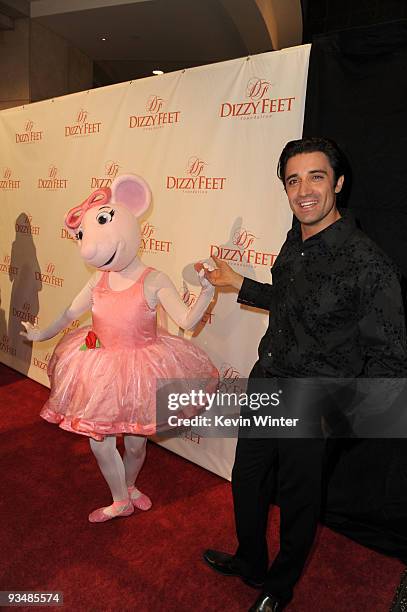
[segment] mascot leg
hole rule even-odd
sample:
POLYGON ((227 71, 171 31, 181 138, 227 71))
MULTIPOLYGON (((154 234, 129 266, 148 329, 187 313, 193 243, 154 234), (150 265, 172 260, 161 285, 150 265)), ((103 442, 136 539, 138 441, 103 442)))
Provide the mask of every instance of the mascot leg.
POLYGON ((130 503, 128 490, 126 485, 124 465, 120 454, 116 447, 116 436, 106 436, 103 441, 96 441, 90 437, 90 446, 95 456, 100 469, 110 489, 113 499, 113 504, 107 507, 100 508, 91 513, 89 516, 89 522, 103 522, 119 516, 128 516, 134 512, 133 504, 130 503))
POLYGON ((129 495, 134 507, 145 511, 150 509, 152 505, 150 498, 146 495, 140 492, 135 486, 135 482, 144 462, 146 453, 146 438, 141 436, 129 435, 125 435, 124 438, 125 451, 123 459, 125 471, 125 477, 129 495))

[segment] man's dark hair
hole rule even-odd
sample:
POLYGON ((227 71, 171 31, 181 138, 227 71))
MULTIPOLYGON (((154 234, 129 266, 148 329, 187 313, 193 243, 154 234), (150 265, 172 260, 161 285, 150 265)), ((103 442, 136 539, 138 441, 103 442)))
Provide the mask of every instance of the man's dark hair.
POLYGON ((347 163, 343 153, 334 141, 326 138, 316 137, 306 137, 301 139, 288 142, 285 146, 280 156, 277 168, 277 175, 285 187, 285 171, 288 160, 292 157, 299 154, 306 153, 321 152, 326 155, 334 172, 335 184, 340 176, 346 174, 347 163))

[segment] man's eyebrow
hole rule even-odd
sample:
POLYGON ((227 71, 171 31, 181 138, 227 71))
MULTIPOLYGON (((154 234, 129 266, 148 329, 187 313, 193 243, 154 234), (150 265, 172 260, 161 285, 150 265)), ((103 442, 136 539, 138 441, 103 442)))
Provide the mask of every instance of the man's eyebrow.
MULTIPOLYGON (((308 174, 312 174, 321 173, 325 175, 328 175, 328 173, 326 170, 320 169, 316 169, 308 171, 308 174)), ((294 173, 286 177, 285 181, 287 181, 298 176, 298 173, 294 173)))

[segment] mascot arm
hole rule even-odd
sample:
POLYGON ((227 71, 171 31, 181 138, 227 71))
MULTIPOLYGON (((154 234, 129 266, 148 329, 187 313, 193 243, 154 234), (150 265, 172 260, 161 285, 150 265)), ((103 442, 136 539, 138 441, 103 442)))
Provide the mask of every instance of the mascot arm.
POLYGON ((155 274, 151 274, 152 279, 147 279, 148 283, 146 293, 146 297, 150 307, 154 307, 160 303, 168 314, 180 328, 187 330, 192 329, 201 320, 214 296, 214 287, 204 278, 203 271, 199 273, 199 278, 201 285, 201 290, 198 297, 191 307, 187 307, 179 295, 174 285, 168 276, 162 272, 155 274))
POLYGON ((42 341, 47 340, 55 336, 63 329, 68 326, 71 322, 79 317, 91 308, 92 291, 100 277, 100 272, 96 272, 88 282, 74 299, 70 305, 62 312, 60 316, 47 327, 41 330, 27 322, 21 322, 26 330, 19 333, 25 337, 30 341, 42 341))

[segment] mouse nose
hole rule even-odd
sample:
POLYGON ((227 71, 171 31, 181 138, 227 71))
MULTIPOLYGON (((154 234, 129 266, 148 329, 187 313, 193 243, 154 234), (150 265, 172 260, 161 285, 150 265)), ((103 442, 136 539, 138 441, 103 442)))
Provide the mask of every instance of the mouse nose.
POLYGON ((85 236, 84 236, 81 242, 80 249, 80 253, 82 258, 86 260, 92 260, 92 258, 96 255, 97 249, 97 244, 91 240, 87 240, 85 236))

